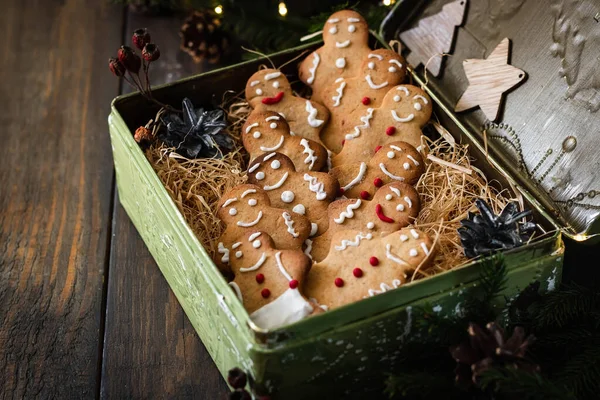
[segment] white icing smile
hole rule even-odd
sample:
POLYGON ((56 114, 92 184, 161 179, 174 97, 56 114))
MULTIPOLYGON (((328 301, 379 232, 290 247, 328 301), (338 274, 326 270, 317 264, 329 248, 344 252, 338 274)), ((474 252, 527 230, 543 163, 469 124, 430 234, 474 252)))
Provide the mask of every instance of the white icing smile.
POLYGON ((244 227, 250 227, 255 225, 258 224, 261 219, 263 215, 263 213, 264 212, 260 211, 257 217, 254 221, 248 222, 237 221, 237 226, 244 227))
POLYGON ((279 182, 278 182, 273 185, 266 185, 262 188, 266 191, 268 191, 280 188, 286 180, 288 177, 289 173, 287 172, 285 172, 285 173, 282 177, 279 182))
POLYGON ((392 110, 391 113, 392 116, 395 121, 399 122, 404 123, 412 121, 415 117, 415 115, 414 114, 410 114, 410 115, 404 118, 399 117, 395 110, 392 110))
POLYGON ((372 80, 371 76, 369 75, 368 74, 365 78, 366 81, 372 89, 380 89, 387 86, 388 84, 388 82, 387 81, 380 84, 375 84, 372 80))
POLYGON ((404 181, 404 177, 396 176, 389 172, 383 163, 380 163, 379 165, 382 172, 389 177, 395 180, 402 181, 404 181))
POLYGON ((250 267, 246 268, 240 268, 240 272, 249 272, 254 271, 260 268, 264 263, 267 257, 266 253, 264 252, 263 252, 260 258, 257 262, 257 263, 250 267))
POLYGON ((343 42, 337 42, 336 40, 336 47, 339 48, 344 48, 348 47, 351 43, 351 42, 349 39, 343 42))
POLYGON ((278 144, 273 147, 270 147, 260 146, 260 150, 266 152, 275 151, 279 149, 283 144, 284 140, 284 136, 282 134, 281 137, 278 143, 278 144))

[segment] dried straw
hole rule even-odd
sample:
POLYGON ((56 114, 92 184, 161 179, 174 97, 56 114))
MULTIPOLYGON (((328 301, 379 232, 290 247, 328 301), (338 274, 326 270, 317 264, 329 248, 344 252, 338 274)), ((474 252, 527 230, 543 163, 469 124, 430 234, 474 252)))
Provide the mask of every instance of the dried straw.
MULTIPOLYGON (((480 198, 489 203, 495 212, 500 212, 511 199, 508 191, 499 191, 489 184, 482 172, 471 165, 471 160, 468 154, 468 146, 456 143, 441 125, 434 123, 434 128, 442 136, 434 141, 425 138, 428 151, 426 170, 416 186, 421 198, 422 208, 415 225, 433 238, 436 255, 430 268, 416 270, 411 279, 417 279, 442 272, 463 265, 466 261, 457 231, 461 220, 467 217, 468 211, 475 211, 475 199, 480 198)), ((241 128, 251 109, 241 97, 237 96, 228 101, 227 111, 230 125, 229 132, 236 140, 239 149, 221 159, 186 159, 162 145, 153 145, 145 154, 190 226, 206 249, 214 255, 216 251, 216 241, 225 227, 216 217, 216 205, 227 190, 246 181, 247 153, 243 150, 240 140, 241 128)))

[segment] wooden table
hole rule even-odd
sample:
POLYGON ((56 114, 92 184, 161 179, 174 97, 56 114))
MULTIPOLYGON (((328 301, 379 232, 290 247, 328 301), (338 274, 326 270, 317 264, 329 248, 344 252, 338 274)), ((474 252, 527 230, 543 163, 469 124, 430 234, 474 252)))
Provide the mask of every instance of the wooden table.
MULTIPOLYGON (((107 61, 136 28, 148 26, 161 49, 162 57, 153 67, 153 83, 170 81, 201 71, 178 47, 181 18, 143 18, 105 0, 92 1, 70 0, 5 0, 0 15, 0 93, 2 100, 0 111, 0 325, 0 398, 182 398, 215 399, 224 397, 227 387, 119 202, 115 187, 107 123, 110 101, 123 90, 107 68, 107 61)), ((584 268, 583 261, 598 253, 598 247, 569 250, 565 274, 588 282, 598 274, 584 268)))

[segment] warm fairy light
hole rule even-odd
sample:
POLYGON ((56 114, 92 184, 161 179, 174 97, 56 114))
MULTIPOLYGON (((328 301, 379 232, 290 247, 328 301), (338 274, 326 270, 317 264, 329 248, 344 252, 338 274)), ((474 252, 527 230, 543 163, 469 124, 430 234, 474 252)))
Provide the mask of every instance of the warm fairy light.
POLYGON ((575 234, 574 240, 580 242, 584 241, 588 238, 587 237, 586 235, 578 234, 576 236, 575 234))
POLYGON ((223 12, 223 7, 220 5, 219 5, 215 7, 214 11, 218 14, 222 14, 223 12))
POLYGON ((288 10, 287 9, 286 5, 284 2, 280 2, 278 6, 278 10, 280 15, 283 16, 287 15, 288 10))
POLYGON ((383 5, 388 6, 389 6, 395 3, 397 1, 395 0, 383 0, 383 5))

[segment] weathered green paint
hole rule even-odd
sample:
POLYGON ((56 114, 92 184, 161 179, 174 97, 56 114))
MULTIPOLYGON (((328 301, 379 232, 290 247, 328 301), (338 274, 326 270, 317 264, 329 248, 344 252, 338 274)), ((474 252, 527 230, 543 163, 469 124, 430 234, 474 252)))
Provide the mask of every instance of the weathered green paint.
MULTIPOLYGON (((427 303, 439 306, 441 314, 460 311, 461 289, 477 284, 479 260, 451 271, 406 285, 398 289, 305 320, 285 328, 268 332, 260 330, 252 324, 247 313, 187 224, 133 138, 132 131, 152 118, 156 110, 136 93, 114 99, 109 124, 120 200, 147 245, 165 277, 224 377, 228 369, 239 366, 251 372, 259 384, 269 388, 277 388, 281 398, 290 399, 321 395, 322 385, 335 385, 359 394, 378 387, 384 374, 398 362, 397 355, 403 344, 425 334, 412 327, 411 309, 427 303)), ((509 269, 508 284, 504 294, 509 299, 533 281, 541 281, 541 291, 551 289, 560 282, 563 246, 560 233, 556 231, 543 239, 507 253, 505 259, 509 269)), ((155 97, 175 105, 185 96, 197 104, 209 104, 213 94, 219 99, 228 88, 242 93, 247 79, 264 60, 254 60, 225 69, 193 77, 155 89, 155 97)), ((272 55, 271 59, 279 65, 315 44, 272 55)), ((292 66, 288 66, 283 72, 292 73, 292 66)))

